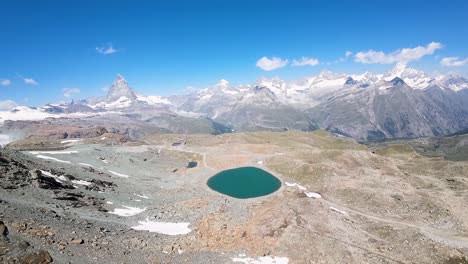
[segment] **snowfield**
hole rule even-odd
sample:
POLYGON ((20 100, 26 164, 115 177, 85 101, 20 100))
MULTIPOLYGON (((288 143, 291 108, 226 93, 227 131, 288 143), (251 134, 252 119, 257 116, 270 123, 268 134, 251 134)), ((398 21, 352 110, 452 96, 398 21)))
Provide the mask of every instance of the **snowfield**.
POLYGON ((160 222, 150 221, 147 219, 144 221, 138 221, 139 225, 131 227, 132 229, 145 231, 154 232, 167 235, 180 235, 187 234, 191 232, 191 229, 188 227, 190 223, 180 223, 160 222))
POLYGON ((38 155, 35 157, 43 159, 51 160, 62 163, 66 163, 70 164, 72 162, 68 161, 62 160, 55 158, 47 156, 42 155, 38 155))
POLYGON ((124 178, 128 178, 131 176, 124 174, 123 174, 110 170, 107 171, 114 175, 120 177, 124 178))
POLYGON ((139 208, 126 206, 122 206, 125 208, 115 208, 114 211, 110 212, 110 214, 113 214, 126 217, 133 216, 141 213, 145 211, 147 209, 145 208, 139 208))
POLYGON ((265 256, 263 257, 259 257, 255 259, 254 258, 246 257, 240 257, 232 258, 232 261, 236 263, 253 264, 288 264, 290 260, 286 257, 285 257, 265 256))

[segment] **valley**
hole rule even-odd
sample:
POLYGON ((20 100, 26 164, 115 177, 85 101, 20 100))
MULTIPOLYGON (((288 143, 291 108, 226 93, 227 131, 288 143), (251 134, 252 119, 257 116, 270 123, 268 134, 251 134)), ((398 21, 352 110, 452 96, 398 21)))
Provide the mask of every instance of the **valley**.
POLYGON ((450 161, 442 158, 421 156, 410 147, 383 146, 369 148, 350 139, 337 138, 322 129, 312 132, 258 132, 215 135, 200 135, 155 134, 136 140, 121 141, 119 137, 111 135, 68 140, 37 139, 32 146, 29 140, 13 142, 2 151, 1 203, 3 219, 9 228, 11 241, 27 240, 35 250, 46 250, 56 262, 115 263, 258 263, 309 263, 310 258, 319 262, 338 262, 344 259, 349 263, 375 262, 392 263, 449 263, 467 254, 468 244, 468 195, 468 161, 450 161), (267 196, 249 199, 232 198, 209 189, 207 180, 222 170, 246 166, 258 167, 271 173, 281 181, 281 189, 267 196), (196 162, 197 166, 188 167, 189 162, 196 162))

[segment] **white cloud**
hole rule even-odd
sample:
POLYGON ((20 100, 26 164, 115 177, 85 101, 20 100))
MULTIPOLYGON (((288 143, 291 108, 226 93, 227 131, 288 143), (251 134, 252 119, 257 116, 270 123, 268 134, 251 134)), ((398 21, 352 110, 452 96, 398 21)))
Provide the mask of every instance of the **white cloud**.
POLYGON ((354 52, 348 51, 345 52, 345 57, 347 58, 351 56, 353 53, 354 52))
POLYGON ((414 48, 405 48, 397 50, 387 54, 382 51, 377 51, 371 50, 364 52, 360 52, 356 53, 354 57, 356 62, 367 64, 391 64, 399 62, 406 63, 418 60, 427 55, 431 55, 437 50, 443 47, 442 43, 432 42, 425 47, 421 46, 418 46, 414 48))
POLYGON ((0 79, 0 85, 5 86, 9 86, 11 83, 12 82, 8 79, 0 79))
POLYGON ((23 79, 25 84, 32 85, 38 85, 39 83, 33 79, 31 78, 25 78, 23 79))
POLYGON ((8 111, 12 109, 17 106, 16 102, 15 102, 11 100, 6 100, 4 101, 0 101, 0 111, 8 111))
POLYGON ((96 47, 96 51, 101 54, 106 55, 112 54, 118 52, 118 50, 113 47, 112 43, 99 47, 96 47))
POLYGON ((277 57, 273 57, 270 59, 264 56, 265 57, 263 57, 257 61, 256 66, 262 69, 262 70, 269 71, 284 67, 288 64, 288 60, 287 59, 283 60, 283 59, 277 57))
POLYGON ((315 66, 319 64, 319 60, 315 58, 308 58, 303 56, 300 61, 296 60, 293 60, 292 65, 293 66, 315 66))
POLYGON ((441 65, 449 67, 464 66, 462 65, 468 64, 468 58, 466 58, 462 60, 459 59, 459 57, 447 57, 445 58, 444 58, 440 61, 441 65))
POLYGON ((69 98, 73 96, 75 94, 76 94, 80 93, 80 89, 76 88, 64 88, 63 91, 64 92, 63 96, 67 98, 69 98))

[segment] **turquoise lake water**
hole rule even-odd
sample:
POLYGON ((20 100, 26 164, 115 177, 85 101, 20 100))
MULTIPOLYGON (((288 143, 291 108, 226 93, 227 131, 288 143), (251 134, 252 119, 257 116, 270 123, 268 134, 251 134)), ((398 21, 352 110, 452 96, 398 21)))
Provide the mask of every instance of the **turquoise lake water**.
POLYGON ((235 198, 244 199, 264 196, 274 192, 281 187, 281 181, 271 174, 261 169, 254 167, 242 167, 223 171, 215 175, 208 180, 208 186, 212 189, 218 192, 235 198))

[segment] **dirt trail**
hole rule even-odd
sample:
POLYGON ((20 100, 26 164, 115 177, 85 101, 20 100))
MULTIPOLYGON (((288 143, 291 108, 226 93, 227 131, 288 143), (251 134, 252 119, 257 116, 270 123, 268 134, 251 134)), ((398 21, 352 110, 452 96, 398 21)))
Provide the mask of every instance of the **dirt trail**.
POLYGON ((382 222, 395 225, 417 229, 422 233, 432 239, 445 244, 449 246, 461 248, 468 248, 468 234, 462 234, 454 232, 449 232, 427 226, 426 225, 414 224, 400 221, 389 218, 385 218, 373 215, 356 210, 336 203, 326 199, 323 199, 329 206, 337 208, 346 212, 362 216, 375 221, 382 222))

